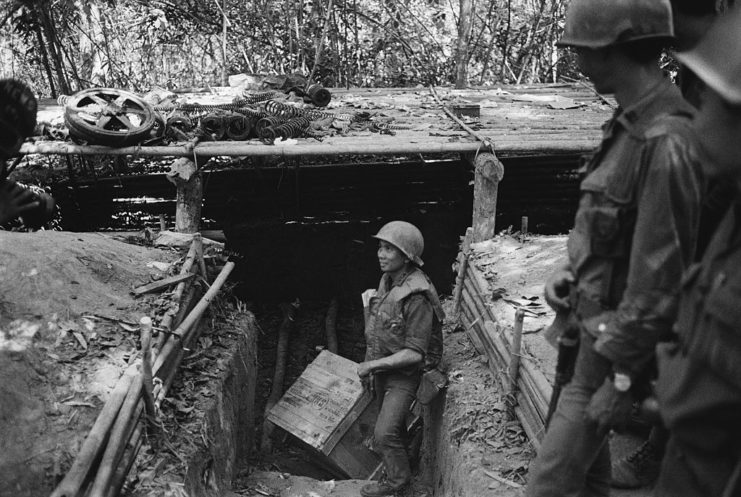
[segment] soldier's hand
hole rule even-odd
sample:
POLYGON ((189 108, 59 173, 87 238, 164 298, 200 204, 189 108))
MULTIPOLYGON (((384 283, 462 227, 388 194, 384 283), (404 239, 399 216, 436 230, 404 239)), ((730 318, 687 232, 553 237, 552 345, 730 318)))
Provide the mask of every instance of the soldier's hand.
POLYGON ((611 379, 607 378, 603 384, 592 397, 586 409, 585 415, 588 420, 596 424, 597 435, 604 436, 612 429, 618 432, 624 430, 629 421, 632 410, 633 402, 632 395, 628 392, 621 392, 616 389, 611 379))
POLYGON ((358 376, 362 379, 367 377, 371 374, 372 370, 372 368, 370 364, 370 361, 365 361, 367 362, 362 362, 357 365, 357 372, 358 376))
POLYGON ((551 275, 546 282, 545 289, 545 300, 554 310, 559 311, 568 310, 570 307, 569 298, 570 286, 575 282, 575 278, 572 272, 566 268, 560 268, 551 275))
POLYGON ((5 181, 0 187, 0 225, 12 220, 28 211, 39 207, 40 203, 37 197, 30 190, 23 188, 14 182, 10 181, 5 181))

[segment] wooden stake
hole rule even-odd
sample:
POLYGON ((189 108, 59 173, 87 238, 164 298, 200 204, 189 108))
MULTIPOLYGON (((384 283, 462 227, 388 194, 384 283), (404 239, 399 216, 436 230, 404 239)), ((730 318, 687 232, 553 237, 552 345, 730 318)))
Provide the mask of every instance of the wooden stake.
POLYGON ((468 266, 469 257, 467 253, 463 252, 462 251, 457 274, 454 295, 454 301, 453 316, 458 322, 460 318, 460 309, 464 280, 467 266, 468 266))
POLYGON ((509 394, 515 394, 517 389, 517 383, 519 372, 522 336, 524 317, 525 312, 521 309, 518 309, 515 314, 515 321, 510 354, 510 361, 508 370, 509 380, 509 394))
POLYGON ((524 235, 528 233, 528 221, 529 221, 527 216, 522 216, 521 219, 521 229, 520 231, 522 235, 524 235))

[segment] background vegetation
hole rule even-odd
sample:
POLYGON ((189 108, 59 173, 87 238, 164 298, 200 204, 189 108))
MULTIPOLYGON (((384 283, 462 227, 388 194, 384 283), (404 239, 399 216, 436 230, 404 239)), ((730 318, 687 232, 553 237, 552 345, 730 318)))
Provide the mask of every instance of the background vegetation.
POLYGON ((0 74, 29 80, 40 95, 54 96, 93 86, 107 86, 142 91, 158 86, 172 89, 226 84, 228 75, 240 73, 263 74, 300 73, 328 86, 406 86, 456 83, 460 86, 515 83, 552 82, 576 76, 568 54, 553 47, 563 27, 564 0, 39 0, 0 0, 0 74))

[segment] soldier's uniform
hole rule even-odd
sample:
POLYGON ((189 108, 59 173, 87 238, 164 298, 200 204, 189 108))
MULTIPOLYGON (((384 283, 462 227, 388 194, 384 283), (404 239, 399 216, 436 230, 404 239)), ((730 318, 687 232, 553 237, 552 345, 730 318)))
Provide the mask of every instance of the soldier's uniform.
MULTIPOLYGON (((374 430, 374 447, 382 456, 387 479, 379 485, 371 485, 361 491, 362 495, 390 495, 404 488, 412 478, 407 448, 406 416, 415 398, 423 370, 437 367, 442 355, 442 327, 444 313, 434 286, 425 273, 414 264, 408 264, 403 271, 393 276, 387 273, 382 276, 376 294, 370 299, 368 318, 365 331, 367 347, 365 361, 367 362, 391 356, 405 349, 414 351, 424 358, 422 362, 391 370, 379 370, 374 373, 374 391, 380 407, 374 430)), ((399 222, 392 222, 382 228, 376 238, 392 243, 413 260, 415 264, 420 264, 421 244, 418 251, 399 233, 410 232, 421 240, 421 236, 411 224, 399 222)))
POLYGON ((609 495, 610 461, 608 442, 584 418, 587 404, 615 366, 637 378, 651 360, 658 336, 668 333, 676 311, 676 292, 682 271, 691 261, 695 245, 702 185, 700 170, 688 124, 693 110, 682 98, 679 90, 668 81, 664 81, 629 109, 621 110, 607 123, 602 144, 587 168, 587 174, 581 185, 581 200, 568 245, 570 267, 576 279, 576 296, 573 309, 581 329, 581 341, 573 378, 563 391, 558 407, 531 471, 528 496, 577 496, 585 488, 593 495, 609 495))
POLYGON ((657 495, 664 497, 677 496, 721 496, 731 474, 741 455, 741 287, 741 204, 737 201, 730 210, 709 246, 703 260, 688 271, 683 284, 682 297, 676 328, 678 342, 659 346, 660 375, 657 386, 664 421, 672 434, 666 453, 657 495))

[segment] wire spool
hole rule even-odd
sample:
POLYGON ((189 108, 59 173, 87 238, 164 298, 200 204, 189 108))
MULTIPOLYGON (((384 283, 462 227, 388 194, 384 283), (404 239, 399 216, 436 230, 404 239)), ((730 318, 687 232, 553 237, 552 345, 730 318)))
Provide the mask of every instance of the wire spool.
POLYGON ((171 127, 179 129, 180 131, 187 132, 192 130, 194 126, 193 122, 188 116, 181 112, 175 112, 167 118, 166 123, 166 127, 171 127))
POLYGON ((331 93, 319 83, 314 83, 308 87, 305 93, 304 100, 312 103, 318 107, 326 107, 330 103, 331 99, 331 93))
POLYGON ((253 128, 253 121, 245 115, 232 115, 225 119, 226 121, 226 135, 230 140, 241 141, 247 140, 253 128))
POLYGON ((224 116, 217 114, 208 114, 200 119, 200 127, 201 131, 216 141, 223 139, 226 132, 226 126, 224 116))

